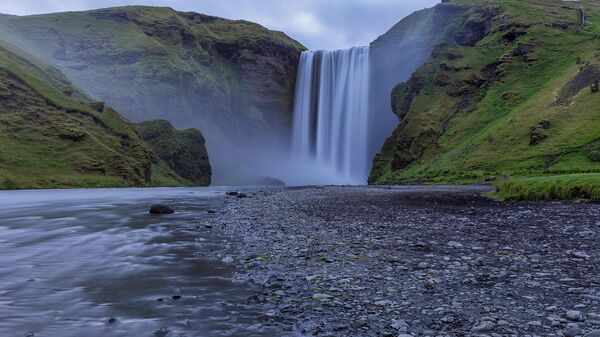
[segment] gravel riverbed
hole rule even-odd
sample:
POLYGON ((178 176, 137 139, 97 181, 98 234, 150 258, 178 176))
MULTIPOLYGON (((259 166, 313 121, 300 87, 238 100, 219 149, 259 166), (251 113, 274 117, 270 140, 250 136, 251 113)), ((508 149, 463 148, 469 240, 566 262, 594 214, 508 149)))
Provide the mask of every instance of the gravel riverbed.
POLYGON ((290 336, 575 336, 600 337, 600 205, 584 203, 499 203, 480 196, 490 188, 483 186, 455 187, 408 186, 403 187, 314 187, 247 193, 247 197, 229 196, 222 210, 211 215, 211 230, 221 230, 240 241, 234 253, 223 260, 240 265, 238 280, 260 285, 261 293, 247 300, 264 308, 265 317, 252 328, 259 332, 261 327, 277 327, 290 336))

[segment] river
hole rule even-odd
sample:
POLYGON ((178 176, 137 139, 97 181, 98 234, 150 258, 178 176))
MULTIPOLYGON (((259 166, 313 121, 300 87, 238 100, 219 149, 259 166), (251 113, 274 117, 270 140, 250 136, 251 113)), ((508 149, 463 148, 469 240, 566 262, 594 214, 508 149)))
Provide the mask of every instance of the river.
POLYGON ((209 210, 217 209, 224 199, 224 188, 177 189, 160 188, 156 189, 126 189, 11 191, 0 192, 0 336, 70 337, 117 336, 274 336, 278 333, 261 327, 260 322, 265 316, 259 309, 244 303, 257 291, 250 286, 233 282, 235 268, 221 261, 232 248, 234 242, 210 229, 209 210), (177 211, 174 215, 154 216, 147 213, 152 203, 166 203, 177 211))

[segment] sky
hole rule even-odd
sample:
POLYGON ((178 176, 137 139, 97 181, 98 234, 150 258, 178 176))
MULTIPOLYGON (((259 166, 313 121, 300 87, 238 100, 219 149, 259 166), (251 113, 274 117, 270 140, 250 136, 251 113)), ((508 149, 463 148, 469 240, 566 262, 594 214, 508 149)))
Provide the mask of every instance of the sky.
POLYGON ((38 14, 65 11, 74 11, 125 5, 140 5, 167 6, 182 11, 191 11, 233 19, 243 19, 258 23, 268 28, 284 32, 310 49, 337 49, 368 44, 386 31, 404 17, 415 11, 435 5, 440 0, 173 0, 169 1, 165 0, 0 0, 0 13, 20 15, 38 14))

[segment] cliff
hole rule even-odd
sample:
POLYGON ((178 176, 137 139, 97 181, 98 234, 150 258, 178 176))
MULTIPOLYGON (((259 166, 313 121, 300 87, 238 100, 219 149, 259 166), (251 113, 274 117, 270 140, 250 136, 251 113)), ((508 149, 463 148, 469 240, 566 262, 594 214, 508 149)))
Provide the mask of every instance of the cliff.
POLYGON ((380 184, 408 182, 466 182, 501 179, 501 177, 600 173, 598 154, 600 147, 600 96, 591 89, 600 77, 600 20, 600 6, 594 1, 567 2, 559 1, 534 2, 524 1, 473 1, 451 0, 425 11, 431 19, 427 24, 435 42, 428 61, 416 70, 407 82, 398 84, 391 94, 392 106, 400 122, 374 161, 370 182, 380 184), (587 21, 580 31, 580 7, 586 8, 587 21))
POLYGON ((145 186, 150 182, 151 166, 146 146, 133 126, 111 108, 98 109, 98 103, 76 99, 86 97, 71 85, 59 72, 9 45, 0 42, 0 189, 123 186, 145 186))
POLYGON ((168 8, 135 6, 21 17, 15 16, 0 17, 0 34, 14 44, 58 68, 77 86, 96 99, 107 103, 135 122, 156 119, 167 119, 177 128, 196 128, 202 131, 215 168, 216 179, 222 182, 230 182, 242 172, 249 171, 256 153, 272 147, 277 148, 284 147, 291 121, 293 96, 298 60, 303 47, 285 35, 246 21, 233 21, 196 13, 178 12, 168 8))
POLYGON ((154 138, 149 138, 152 151, 141 137, 137 128, 114 110, 103 103, 91 100, 88 95, 71 84, 61 72, 19 49, 4 42, 0 42, 0 189, 102 187, 130 187, 208 185, 210 181, 210 166, 201 134, 196 130, 181 132, 171 129, 159 135, 168 139, 165 143, 155 142, 154 138), (185 166, 201 169, 203 176, 185 171, 156 158, 155 153, 169 152, 172 148, 168 137, 175 139, 177 153, 189 154, 185 166))
POLYGON ((188 185, 201 186, 208 186, 211 182, 211 168, 203 136, 197 129, 177 130, 166 120, 154 120, 141 123, 137 125, 140 134, 147 143, 152 151, 151 156, 152 163, 158 168, 167 167, 179 176, 174 179, 184 178, 183 183, 188 185))

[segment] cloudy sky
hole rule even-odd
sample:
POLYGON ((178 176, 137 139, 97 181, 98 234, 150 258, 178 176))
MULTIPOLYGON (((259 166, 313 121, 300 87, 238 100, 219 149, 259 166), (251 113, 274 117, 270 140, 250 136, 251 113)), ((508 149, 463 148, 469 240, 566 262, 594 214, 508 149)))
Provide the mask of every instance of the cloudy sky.
POLYGON ((0 13, 22 15, 79 10, 134 4, 167 6, 184 11, 192 11, 234 19, 243 19, 259 23, 271 29, 283 31, 311 49, 334 49, 367 44, 386 31, 399 20, 414 11, 435 5, 440 0, 173 0, 169 1, 165 0, 0 0, 0 13))

